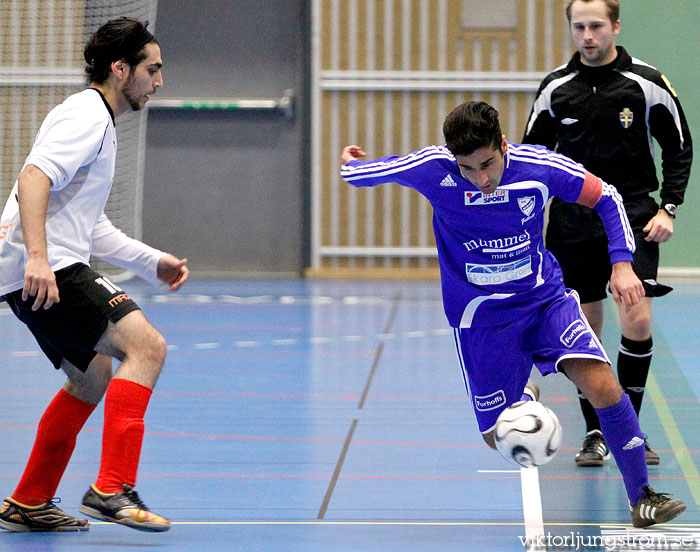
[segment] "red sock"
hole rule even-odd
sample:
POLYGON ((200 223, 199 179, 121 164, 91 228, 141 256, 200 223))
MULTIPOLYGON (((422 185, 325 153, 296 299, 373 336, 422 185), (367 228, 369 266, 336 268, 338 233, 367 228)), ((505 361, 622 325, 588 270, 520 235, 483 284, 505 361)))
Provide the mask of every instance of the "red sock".
POLYGON ((101 466, 95 486, 103 493, 108 494, 123 492, 122 482, 132 487, 135 485, 144 431, 144 417, 152 392, 150 388, 128 380, 116 378, 111 381, 106 393, 101 466))
POLYGON ((85 402, 61 389, 46 409, 39 423, 35 442, 23 475, 12 497, 16 501, 28 506, 38 506, 53 498, 75 447, 78 434, 96 406, 85 402))

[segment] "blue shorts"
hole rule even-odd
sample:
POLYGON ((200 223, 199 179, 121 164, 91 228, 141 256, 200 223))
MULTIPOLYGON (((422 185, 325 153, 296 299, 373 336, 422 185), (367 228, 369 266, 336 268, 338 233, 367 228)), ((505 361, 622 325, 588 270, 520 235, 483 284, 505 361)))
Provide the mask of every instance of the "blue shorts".
POLYGON ((565 294, 559 295, 550 302, 513 322, 492 327, 454 328, 457 350, 468 395, 477 418, 480 431, 485 434, 492 430, 500 413, 509 405, 520 400, 532 369, 535 365, 542 375, 557 373, 559 361, 569 358, 588 358, 610 363, 605 351, 581 311, 578 296, 574 290, 567 290, 565 294))

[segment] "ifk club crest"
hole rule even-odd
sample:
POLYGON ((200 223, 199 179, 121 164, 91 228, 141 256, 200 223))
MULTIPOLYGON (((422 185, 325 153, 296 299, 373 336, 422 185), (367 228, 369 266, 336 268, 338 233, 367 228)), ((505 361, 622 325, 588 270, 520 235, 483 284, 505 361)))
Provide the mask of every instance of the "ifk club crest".
POLYGON ((622 126, 626 129, 632 125, 634 116, 632 111, 627 107, 619 113, 619 119, 622 126))
POLYGON ((532 214, 536 204, 536 200, 535 196, 527 196, 523 197, 520 197, 517 199, 519 208, 526 216, 521 222, 523 224, 532 217, 532 214))

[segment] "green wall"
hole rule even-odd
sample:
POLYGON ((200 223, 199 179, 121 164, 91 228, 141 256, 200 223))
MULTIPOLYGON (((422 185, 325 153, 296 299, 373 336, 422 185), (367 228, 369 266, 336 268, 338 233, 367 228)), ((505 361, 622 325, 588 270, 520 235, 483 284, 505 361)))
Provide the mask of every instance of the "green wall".
MULTIPOLYGON (((700 87, 700 74, 698 48, 700 44, 700 33, 697 26, 700 21, 700 0, 621 0, 621 31, 616 43, 625 47, 631 55, 657 67, 668 78, 678 95, 686 116, 694 140, 695 161, 684 203, 680 208, 675 224, 675 233, 671 240, 661 246, 661 267, 689 267, 700 268, 700 165, 700 106, 698 91, 700 87)), ((660 174, 660 148, 656 145, 657 166, 660 174)))

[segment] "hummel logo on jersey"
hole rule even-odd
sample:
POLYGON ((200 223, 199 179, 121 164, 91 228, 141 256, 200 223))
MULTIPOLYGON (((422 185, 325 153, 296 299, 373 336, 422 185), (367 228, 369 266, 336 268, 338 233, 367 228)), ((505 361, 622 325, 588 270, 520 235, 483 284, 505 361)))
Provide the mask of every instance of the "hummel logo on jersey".
POLYGON ((578 119, 568 118, 566 118, 560 121, 564 125, 570 125, 578 122, 578 119))
POLYGON ((449 174, 440 182, 440 186, 447 187, 456 187, 457 185, 450 174, 449 174))
POLYGON ((636 436, 635 435, 623 448, 623 450, 630 450, 644 445, 644 440, 636 436))

